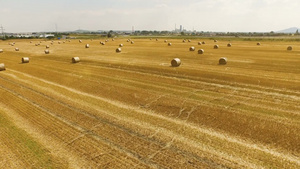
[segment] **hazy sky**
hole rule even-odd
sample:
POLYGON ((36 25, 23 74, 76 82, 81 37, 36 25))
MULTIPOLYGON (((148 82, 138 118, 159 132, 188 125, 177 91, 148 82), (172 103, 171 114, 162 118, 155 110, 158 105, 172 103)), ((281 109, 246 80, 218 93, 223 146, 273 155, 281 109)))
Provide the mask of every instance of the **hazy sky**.
POLYGON ((176 24, 178 29, 181 24, 188 30, 207 31, 217 31, 232 32, 236 31, 249 32, 262 32, 276 31, 291 27, 300 27, 300 0, 0 0, 0 23, 5 28, 5 32, 20 32, 43 31, 55 31, 57 26, 57 31, 62 31, 82 29, 95 30, 131 30, 133 25, 135 30, 174 30, 176 24))

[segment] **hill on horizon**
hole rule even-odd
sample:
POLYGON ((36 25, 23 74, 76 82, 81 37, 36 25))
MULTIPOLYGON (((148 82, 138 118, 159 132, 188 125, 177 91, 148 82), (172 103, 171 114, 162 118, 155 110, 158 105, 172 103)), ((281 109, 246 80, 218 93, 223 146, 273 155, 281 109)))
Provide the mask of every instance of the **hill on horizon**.
POLYGON ((300 28, 296 27, 290 27, 292 28, 288 28, 283 30, 277 31, 277 33, 295 33, 297 30, 300 31, 300 28))

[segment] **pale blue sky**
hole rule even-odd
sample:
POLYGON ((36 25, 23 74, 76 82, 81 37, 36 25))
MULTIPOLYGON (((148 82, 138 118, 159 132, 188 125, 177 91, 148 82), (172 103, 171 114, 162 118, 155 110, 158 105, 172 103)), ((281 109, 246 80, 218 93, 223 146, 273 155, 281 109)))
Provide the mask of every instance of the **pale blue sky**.
POLYGON ((49 0, 0 0, 0 24, 2 24, 6 32, 21 32, 44 31, 55 31, 56 24, 58 31, 64 31, 81 29, 96 30, 131 30, 132 26, 137 30, 173 30, 176 24, 178 29, 181 24, 188 30, 206 31, 243 32, 262 32, 276 31, 291 27, 300 27, 300 0, 145 0, 49 0))

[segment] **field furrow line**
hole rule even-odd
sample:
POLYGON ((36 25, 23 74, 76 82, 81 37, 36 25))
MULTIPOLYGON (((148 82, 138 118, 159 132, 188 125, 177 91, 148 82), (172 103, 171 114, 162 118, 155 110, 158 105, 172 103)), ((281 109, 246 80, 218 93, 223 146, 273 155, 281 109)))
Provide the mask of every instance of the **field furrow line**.
POLYGON ((199 128, 199 126, 195 126, 191 124, 184 123, 183 121, 178 120, 155 114, 155 113, 147 111, 144 111, 136 107, 125 105, 119 102, 113 101, 103 98, 90 94, 79 91, 74 89, 45 80, 40 80, 42 81, 49 84, 62 88, 71 92, 98 100, 105 102, 106 102, 120 108, 133 111, 146 116, 150 116, 151 118, 155 118, 168 122, 175 124, 178 126, 184 126, 184 127, 204 133, 213 137, 217 137, 218 139, 225 140, 231 143, 240 145, 250 149, 257 150, 264 152, 268 154, 273 155, 279 158, 283 157, 288 160, 299 165, 299 159, 293 156, 285 154, 280 153, 275 150, 267 148, 265 146, 253 144, 248 143, 243 140, 240 140, 234 137, 230 136, 226 136, 223 134, 213 131, 208 130, 204 128, 199 128))

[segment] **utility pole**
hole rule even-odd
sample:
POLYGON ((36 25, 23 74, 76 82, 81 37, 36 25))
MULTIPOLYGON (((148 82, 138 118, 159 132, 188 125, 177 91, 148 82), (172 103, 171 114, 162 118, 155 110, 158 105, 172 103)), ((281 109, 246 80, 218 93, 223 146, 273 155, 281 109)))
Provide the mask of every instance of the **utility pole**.
POLYGON ((1 24, 0 30, 1 28, 2 35, 2 39, 6 39, 5 38, 4 30, 5 30, 1 24))
POLYGON ((55 24, 56 33, 56 37, 58 35, 57 30, 57 24, 55 24))

